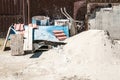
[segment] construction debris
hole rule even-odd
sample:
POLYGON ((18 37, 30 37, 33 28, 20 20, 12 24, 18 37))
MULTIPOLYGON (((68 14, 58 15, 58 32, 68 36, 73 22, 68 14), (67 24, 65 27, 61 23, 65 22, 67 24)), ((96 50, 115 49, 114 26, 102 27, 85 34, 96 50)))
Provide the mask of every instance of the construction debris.
POLYGON ((19 56, 24 54, 23 45, 23 35, 19 34, 14 34, 16 35, 11 35, 10 45, 11 51, 11 55, 14 56, 19 56))
POLYGON ((104 30, 108 31, 113 39, 120 39, 120 34, 119 36, 120 32, 120 26, 119 28, 120 22, 120 17, 119 19, 120 15, 119 16, 120 13, 120 4, 115 6, 105 7, 103 5, 103 9, 101 5, 101 8, 98 8, 94 9, 93 13, 91 15, 90 13, 89 19, 88 23, 89 21, 89 28, 91 29, 95 29, 104 30))

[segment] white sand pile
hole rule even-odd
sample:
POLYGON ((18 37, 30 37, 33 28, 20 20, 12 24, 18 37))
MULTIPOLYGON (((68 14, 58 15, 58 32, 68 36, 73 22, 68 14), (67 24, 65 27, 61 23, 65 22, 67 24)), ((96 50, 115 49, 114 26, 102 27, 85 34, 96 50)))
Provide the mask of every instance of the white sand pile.
POLYGON ((117 43, 112 41, 105 31, 99 30, 90 30, 81 33, 66 40, 67 44, 64 46, 60 46, 49 51, 43 53, 39 58, 35 59, 30 59, 29 56, 22 56, 16 57, 18 56, 11 57, 10 54, 7 56, 5 54, 1 54, 0 57, 1 62, 0 63, 0 80, 119 80, 120 78, 120 44, 117 43))
POLYGON ((43 54, 38 61, 31 63, 30 66, 26 67, 27 68, 23 70, 23 75, 24 79, 35 80, 39 79, 38 78, 42 80, 119 80, 120 78, 120 48, 119 44, 116 43, 111 40, 110 39, 106 32, 105 32, 101 30, 88 30, 90 31, 83 32, 67 40, 66 39, 67 43, 63 48, 61 47, 59 47, 57 48, 44 53, 43 54))
POLYGON ((108 33, 100 30, 89 30, 91 31, 84 32, 73 37, 67 40, 68 44, 64 47, 64 52, 71 62, 70 66, 74 65, 73 69, 68 71, 75 73, 79 75, 80 74, 85 74, 91 77, 91 80, 116 80, 120 79, 120 48, 119 44, 116 43, 109 39, 111 38, 106 34, 108 33))
POLYGON ((107 32, 100 30, 91 30, 84 32, 73 37, 67 40, 67 43, 69 44, 65 45, 64 50, 65 54, 69 57, 76 60, 80 60, 82 62, 86 62, 83 64, 87 63, 104 64, 116 64, 116 60, 118 60, 120 55, 119 52, 120 49, 118 44, 112 41, 108 35, 107 36, 107 32))

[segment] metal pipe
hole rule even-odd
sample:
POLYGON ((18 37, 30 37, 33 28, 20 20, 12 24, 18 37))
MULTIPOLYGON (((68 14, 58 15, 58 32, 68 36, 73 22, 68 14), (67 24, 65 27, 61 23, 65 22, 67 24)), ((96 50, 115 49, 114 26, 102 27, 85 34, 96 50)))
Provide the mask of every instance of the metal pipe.
POLYGON ((27 0, 28 10, 28 25, 30 22, 30 0, 27 0))
POLYGON ((25 25, 25 0, 23 0, 23 21, 25 25))

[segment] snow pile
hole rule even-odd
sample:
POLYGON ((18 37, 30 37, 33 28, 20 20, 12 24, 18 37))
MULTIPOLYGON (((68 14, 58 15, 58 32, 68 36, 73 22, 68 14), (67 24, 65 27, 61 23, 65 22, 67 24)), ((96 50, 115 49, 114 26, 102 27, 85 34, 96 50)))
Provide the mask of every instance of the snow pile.
POLYGON ((107 35, 107 32, 100 30, 88 30, 90 31, 86 31, 79 34, 70 38, 71 39, 66 40, 67 44, 63 47, 59 47, 55 49, 51 50, 47 52, 44 52, 40 59, 32 63, 27 67, 23 71, 23 75, 24 76, 21 76, 26 78, 24 79, 35 80, 38 78, 42 80, 116 80, 120 79, 120 48, 119 44, 116 43, 109 39, 111 38, 107 35), (33 77, 30 77, 31 76, 33 77))

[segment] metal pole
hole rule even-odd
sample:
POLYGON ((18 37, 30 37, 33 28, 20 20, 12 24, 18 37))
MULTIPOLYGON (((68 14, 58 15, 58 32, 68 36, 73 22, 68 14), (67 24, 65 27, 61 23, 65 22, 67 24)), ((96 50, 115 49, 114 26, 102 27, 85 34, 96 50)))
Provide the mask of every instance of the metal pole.
POLYGON ((88 30, 88 4, 89 4, 87 0, 86 1, 86 8, 87 12, 85 16, 85 25, 86 23, 85 27, 86 25, 86 30, 88 30))
POLYGON ((23 0, 23 21, 25 25, 25 0, 23 0))
POLYGON ((30 0, 27 0, 28 8, 28 25, 30 22, 30 0))

